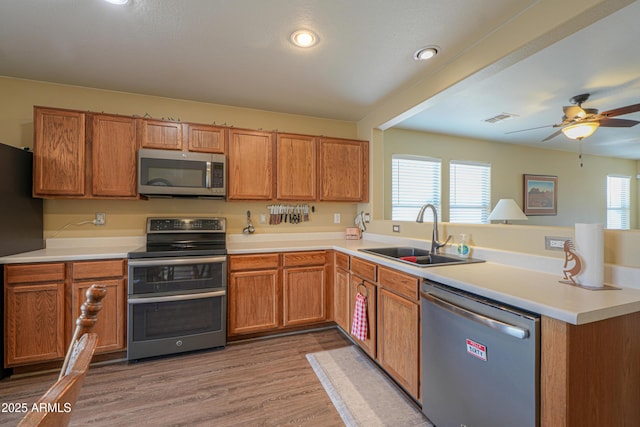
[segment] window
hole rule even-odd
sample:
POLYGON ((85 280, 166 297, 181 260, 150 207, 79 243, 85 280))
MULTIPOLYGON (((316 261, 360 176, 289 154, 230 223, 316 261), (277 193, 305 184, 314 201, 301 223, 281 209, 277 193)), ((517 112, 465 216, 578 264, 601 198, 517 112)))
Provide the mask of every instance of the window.
MULTIPOLYGON (((427 157, 393 154, 392 159, 392 220, 415 221, 422 205, 432 203, 440 214, 441 192, 441 160, 427 157)), ((426 215, 424 220, 429 220, 430 215, 426 215)))
POLYGON ((607 175, 607 228, 612 229, 630 229, 630 176, 607 175))
POLYGON ((480 224, 489 223, 488 217, 490 213, 490 202, 491 198, 490 189, 490 185, 491 165, 487 163, 456 161, 450 161, 450 216, 449 221, 459 223, 471 223, 480 224))

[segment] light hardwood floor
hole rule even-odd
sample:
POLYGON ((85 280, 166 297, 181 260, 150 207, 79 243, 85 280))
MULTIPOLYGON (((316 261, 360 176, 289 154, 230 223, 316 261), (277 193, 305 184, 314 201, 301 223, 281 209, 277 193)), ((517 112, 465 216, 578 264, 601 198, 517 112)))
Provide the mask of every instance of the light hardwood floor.
MULTIPOLYGON (((287 336, 230 344, 223 350, 199 352, 131 363, 122 362, 101 366, 91 366, 70 423, 76 426, 234 426, 342 426, 342 421, 306 359, 305 354, 351 345, 352 344, 335 328, 287 336)), ((57 373, 28 377, 4 379, 0 381, 0 403, 12 402, 32 404, 55 380, 57 373)), ((15 426, 22 414, 0 413, 0 426, 15 426)))

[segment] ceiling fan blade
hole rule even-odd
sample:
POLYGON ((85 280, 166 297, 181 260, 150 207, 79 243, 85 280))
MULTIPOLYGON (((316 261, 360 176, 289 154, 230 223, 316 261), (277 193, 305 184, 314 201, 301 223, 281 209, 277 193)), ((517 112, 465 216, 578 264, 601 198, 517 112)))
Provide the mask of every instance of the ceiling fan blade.
POLYGON ((561 129, 550 135, 541 141, 544 142, 549 141, 551 139, 561 134, 562 133, 562 129, 561 129))
POLYGON ((629 114, 631 113, 640 111, 640 102, 639 104, 635 104, 606 111, 602 113, 600 113, 604 116, 609 117, 613 117, 621 115, 629 114))
POLYGON ((544 125, 546 126, 542 126, 531 128, 518 130, 514 131, 507 132, 504 134, 510 134, 522 132, 539 129, 551 127, 556 126, 554 125, 544 125))
POLYGON ((640 122, 640 121, 624 119, 604 118, 599 121, 600 126, 607 127, 630 127, 634 126, 640 122))

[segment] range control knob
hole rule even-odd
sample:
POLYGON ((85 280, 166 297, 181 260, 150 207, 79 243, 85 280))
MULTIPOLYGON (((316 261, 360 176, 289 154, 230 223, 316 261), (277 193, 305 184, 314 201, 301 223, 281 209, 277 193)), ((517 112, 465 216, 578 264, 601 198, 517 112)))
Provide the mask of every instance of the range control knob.
POLYGON ((182 340, 177 340, 176 342, 176 346, 179 347, 181 347, 183 343, 182 340))

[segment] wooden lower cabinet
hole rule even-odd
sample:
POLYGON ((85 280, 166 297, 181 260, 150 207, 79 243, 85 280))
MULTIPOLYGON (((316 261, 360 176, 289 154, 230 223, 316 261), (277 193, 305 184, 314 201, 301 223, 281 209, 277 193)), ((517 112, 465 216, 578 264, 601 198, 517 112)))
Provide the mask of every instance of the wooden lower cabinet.
MULTIPOLYGON (((108 260, 106 261, 82 261, 72 263, 71 282, 72 296, 71 313, 67 330, 72 334, 75 327, 75 321, 81 313, 81 306, 86 298, 86 292, 92 284, 104 285, 108 290, 102 302, 102 307, 92 332, 98 333, 99 337, 96 353, 103 353, 122 350, 126 349, 126 299, 125 260, 108 260)), ((72 338, 68 335, 67 342, 72 338)))
POLYGON ((336 267, 334 278, 334 296, 333 312, 335 321, 344 331, 348 333, 350 329, 350 272, 344 268, 336 267))
POLYGON ((358 345, 373 358, 376 359, 377 327, 377 286, 367 281, 356 276, 352 275, 351 277, 350 298, 350 324, 354 316, 356 296, 358 292, 365 294, 367 304, 366 308, 368 328, 368 334, 366 340, 361 340, 351 335, 358 345))
POLYGON ((382 367, 415 398, 419 398, 420 359, 419 348, 420 339, 419 334, 420 310, 418 304, 385 289, 380 289, 378 296, 378 360, 382 367))
POLYGON ((325 320, 327 316, 326 309, 325 266, 320 266, 289 268, 284 269, 283 282, 283 326, 291 326, 319 322, 325 320))
POLYGON ((277 268, 268 270, 246 271, 230 272, 228 290, 229 294, 228 303, 228 334, 233 335, 260 332, 276 329, 280 326, 280 312, 279 303, 281 291, 279 284, 277 268))
POLYGON ((75 328, 75 322, 80 313, 80 306, 85 300, 85 292, 93 283, 100 283, 107 286, 107 294, 102 302, 102 308, 98 315, 98 320, 93 330, 99 337, 97 352, 103 353, 126 350, 125 326, 126 322, 126 281, 125 276, 126 260, 121 259, 100 261, 21 264, 9 265, 5 267, 5 315, 6 332, 4 345, 6 354, 5 367, 14 367, 64 359, 68 344, 75 328))
POLYGON ((22 365, 63 358, 66 352, 64 314, 65 282, 49 283, 7 284, 5 288, 5 317, 6 325, 5 348, 5 367, 22 365))
POLYGON ((256 333, 274 332, 289 328, 325 322, 328 316, 327 267, 326 251, 305 251, 282 253, 238 255, 231 256, 229 264, 228 306, 228 336, 256 333))

